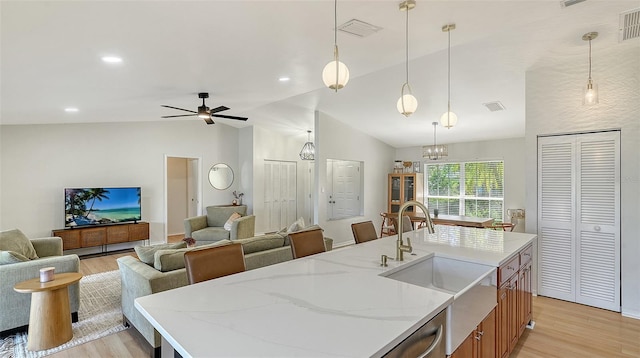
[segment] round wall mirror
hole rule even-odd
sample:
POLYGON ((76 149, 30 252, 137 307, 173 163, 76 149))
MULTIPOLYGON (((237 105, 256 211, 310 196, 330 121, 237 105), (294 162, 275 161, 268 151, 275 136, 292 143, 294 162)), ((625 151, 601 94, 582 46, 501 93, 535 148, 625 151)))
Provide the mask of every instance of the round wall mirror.
POLYGON ((209 172, 209 181, 212 186, 217 189, 222 190, 229 188, 232 184, 234 179, 234 174, 232 169, 227 165, 223 163, 219 163, 212 166, 209 172))

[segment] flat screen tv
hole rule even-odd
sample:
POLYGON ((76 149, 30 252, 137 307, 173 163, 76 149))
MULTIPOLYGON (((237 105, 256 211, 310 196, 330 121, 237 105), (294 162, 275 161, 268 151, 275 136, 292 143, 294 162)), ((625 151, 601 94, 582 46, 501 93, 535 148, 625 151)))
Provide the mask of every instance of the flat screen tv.
POLYGON ((66 188, 64 193, 65 197, 65 227, 77 227, 114 224, 128 222, 136 222, 141 220, 141 187, 118 187, 116 188, 66 188))

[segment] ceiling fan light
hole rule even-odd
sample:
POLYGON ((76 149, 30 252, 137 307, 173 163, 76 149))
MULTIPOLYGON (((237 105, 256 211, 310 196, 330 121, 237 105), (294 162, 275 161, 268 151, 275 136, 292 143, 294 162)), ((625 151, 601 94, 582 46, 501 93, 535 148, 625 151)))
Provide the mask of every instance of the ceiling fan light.
POLYGON ((207 119, 210 118, 209 107, 203 106, 199 106, 198 109, 198 117, 203 119, 207 119))
POLYGON ((328 63, 324 68, 322 74, 323 81, 325 85, 331 89, 336 90, 345 87, 349 80, 349 71, 346 65, 338 60, 335 60, 328 63))
POLYGON ((456 125, 458 120, 457 116, 454 112, 448 111, 443 114, 440 119, 440 124, 445 128, 451 128, 456 125))
POLYGON ((404 94, 398 99, 397 104, 397 109, 399 112, 407 117, 414 113, 417 109, 418 103, 417 99, 411 94, 404 94))

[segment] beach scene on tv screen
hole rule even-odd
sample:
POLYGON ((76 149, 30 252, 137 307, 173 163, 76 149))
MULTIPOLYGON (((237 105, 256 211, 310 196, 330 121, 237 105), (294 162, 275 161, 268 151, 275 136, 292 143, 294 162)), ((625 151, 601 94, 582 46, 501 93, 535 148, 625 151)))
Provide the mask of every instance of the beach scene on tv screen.
POLYGON ((71 227, 93 225, 102 225, 125 222, 137 221, 141 220, 140 188, 83 188, 79 189, 65 189, 65 227, 71 227))

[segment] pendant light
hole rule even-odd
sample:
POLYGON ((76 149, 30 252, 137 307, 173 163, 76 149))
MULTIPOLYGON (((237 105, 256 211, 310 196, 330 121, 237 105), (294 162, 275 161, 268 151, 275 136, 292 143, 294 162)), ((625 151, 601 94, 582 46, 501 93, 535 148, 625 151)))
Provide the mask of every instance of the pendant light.
POLYGON ((445 128, 449 129, 456 125, 458 119, 456 114, 451 111, 451 103, 450 99, 451 93, 451 63, 450 59, 451 45, 451 32, 456 28, 456 24, 447 24, 442 27, 442 31, 448 33, 448 99, 447 112, 442 115, 440 119, 440 124, 445 128))
POLYGON ((416 111, 418 104, 417 99, 412 94, 411 88, 409 84, 409 72, 408 45, 409 11, 416 6, 416 0, 407 0, 400 3, 399 6, 400 11, 406 11, 406 26, 405 30, 406 46, 406 80, 401 89, 401 96, 397 102, 397 108, 400 113, 407 117, 414 113, 416 111))
POLYGON ((446 145, 437 145, 436 136, 436 128, 439 122, 432 122, 434 129, 434 144, 429 146, 423 146, 423 158, 427 158, 433 160, 443 159, 441 158, 448 156, 448 149, 446 145))
POLYGON ((312 141, 311 140, 310 135, 311 131, 309 130, 307 131, 308 135, 308 140, 303 146, 299 154, 299 155, 302 160, 314 160, 315 154, 315 147, 312 141))
POLYGON ((347 84, 349 80, 349 71, 346 65, 339 61, 339 57, 337 41, 337 0, 334 0, 334 59, 325 66, 322 73, 323 82, 327 87, 336 91, 336 92, 347 84))
POLYGON ((583 103, 585 105, 593 105, 599 103, 598 95, 598 91, 597 84, 594 84, 592 80, 591 73, 592 62, 591 59, 591 40, 595 39, 598 35, 598 32, 590 32, 583 35, 582 38, 585 41, 589 41, 589 70, 588 81, 586 86, 584 90, 583 103))

